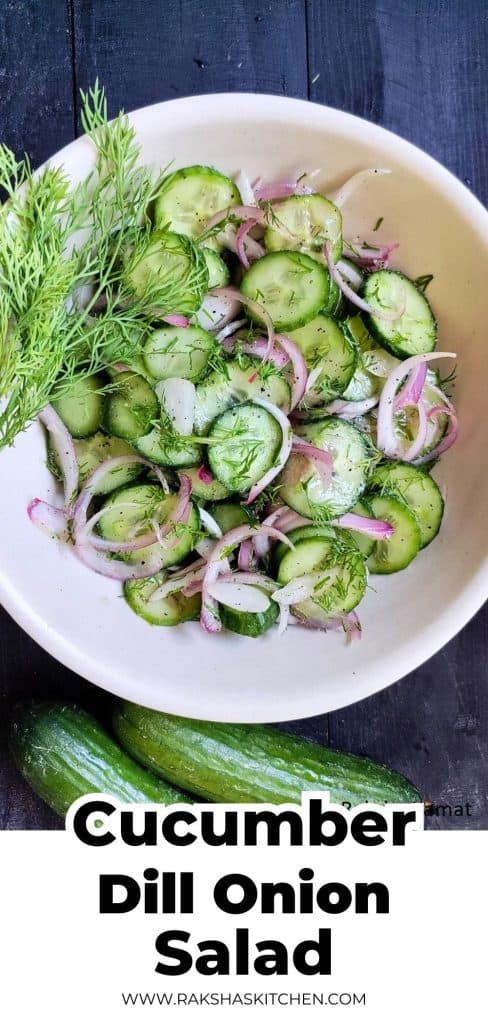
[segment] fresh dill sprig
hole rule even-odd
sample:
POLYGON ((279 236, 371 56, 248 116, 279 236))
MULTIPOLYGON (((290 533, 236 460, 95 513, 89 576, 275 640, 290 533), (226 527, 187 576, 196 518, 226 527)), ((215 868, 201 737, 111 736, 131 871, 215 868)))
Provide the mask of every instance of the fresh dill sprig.
POLYGON ((19 161, 6 146, 0 146, 0 186, 8 196, 0 211, 0 361, 0 447, 10 444, 48 402, 70 391, 77 378, 96 372, 116 362, 127 362, 141 351, 143 330, 164 298, 164 312, 185 312, 176 307, 183 292, 188 293, 201 273, 202 259, 196 257, 196 247, 191 242, 188 275, 176 280, 149 282, 143 294, 135 294, 124 266, 128 258, 133 266, 146 254, 152 228, 147 211, 161 187, 162 175, 155 180, 151 171, 139 164, 140 148, 129 120, 122 112, 109 124, 104 91, 96 84, 82 99, 82 124, 95 149, 94 168, 83 181, 73 186, 63 168, 48 165, 34 175, 27 157, 19 161))

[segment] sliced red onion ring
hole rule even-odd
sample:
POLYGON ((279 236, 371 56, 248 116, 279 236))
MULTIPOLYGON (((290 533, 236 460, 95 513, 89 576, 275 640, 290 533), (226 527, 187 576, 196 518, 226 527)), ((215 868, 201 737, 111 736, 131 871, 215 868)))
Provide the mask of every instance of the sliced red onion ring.
POLYGON ((195 319, 200 326, 211 333, 218 333, 231 322, 236 320, 240 312, 241 306, 240 292, 237 288, 226 287, 212 289, 205 297, 201 307, 195 315, 195 319))
POLYGON ((292 365, 292 373, 290 381, 291 393, 291 403, 290 410, 293 410, 300 402, 306 390, 308 374, 308 370, 302 353, 298 346, 290 339, 286 336, 278 333, 275 337, 275 341, 286 354, 292 365))
POLYGON ((238 582, 244 584, 248 584, 272 591, 276 590, 276 581, 271 579, 265 575, 257 572, 238 571, 236 572, 225 572, 218 578, 223 582, 238 582))
POLYGON ((165 555, 156 551, 140 565, 132 565, 114 558, 109 554, 95 549, 89 541, 81 539, 75 546, 75 552, 85 566, 106 577, 121 582, 131 579, 141 579, 154 575, 161 570, 165 555))
POLYGON ((393 526, 387 522, 363 516, 353 513, 347 513, 336 519, 331 521, 331 525, 337 527, 356 531, 376 540, 386 540, 390 538, 394 531, 393 526))
MULTIPOLYGON (((263 337, 259 337, 250 342, 244 344, 240 344, 240 351, 252 357, 260 357, 264 362, 268 351, 268 343, 267 339, 263 337)), ((283 349, 273 348, 267 360, 274 365, 281 371, 290 361, 288 356, 283 349)), ((236 341, 240 341, 239 337, 236 341)))
POLYGON ((249 538, 241 543, 238 554, 238 569, 243 572, 247 572, 251 569, 253 558, 253 547, 252 540, 249 538))
POLYGON ((240 226, 236 234, 236 252, 239 260, 245 269, 249 269, 250 264, 248 256, 246 252, 245 243, 248 234, 259 222, 255 217, 243 222, 240 226))
POLYGON ((280 605, 285 604, 289 607, 306 600, 312 596, 317 583, 318 573, 306 574, 295 578, 283 587, 276 589, 271 595, 273 600, 280 605))
POLYGON ((403 387, 397 394, 394 401, 394 411, 397 412, 409 405, 417 405, 421 396, 423 388, 425 383, 427 371, 427 365, 424 361, 415 368, 411 370, 403 387))
POLYGON ((166 379, 157 383, 155 387, 155 392, 168 415, 177 433, 183 436, 192 435, 195 416, 196 390, 194 383, 189 380, 175 377, 166 379))
POLYGON ((267 347, 265 355, 263 359, 268 360, 274 347, 275 339, 275 331, 273 323, 267 311, 262 304, 243 295, 236 286, 228 286, 217 290, 222 298, 234 299, 240 303, 249 310, 250 314, 263 321, 266 326, 267 334, 267 347))
POLYGON ((451 447, 457 439, 459 432, 458 417, 455 409, 450 402, 445 406, 436 406, 430 409, 427 414, 428 418, 440 415, 444 415, 448 416, 450 420, 450 424, 442 439, 434 449, 419 458, 415 458, 415 465, 419 465, 436 459, 451 447))
POLYGON ((208 584, 207 591, 211 598, 235 610, 252 613, 261 613, 267 611, 270 605, 270 598, 256 585, 245 584, 235 579, 226 582, 219 579, 208 584))
POLYGON ((188 318, 182 315, 178 314, 167 314, 162 318, 164 322, 168 323, 170 325, 182 328, 186 328, 189 327, 190 322, 188 318))
POLYGON ((214 479, 213 475, 210 471, 206 466, 202 464, 199 468, 197 474, 199 480, 204 483, 209 484, 213 483, 214 479))
POLYGON ((219 342, 223 342, 229 337, 233 335, 242 327, 246 325, 246 319, 241 319, 232 321, 223 327, 215 336, 216 340, 219 342))
POLYGON ((252 503, 282 470, 284 468, 292 449, 293 438, 291 426, 286 416, 278 407, 263 399, 259 398, 254 398, 253 403, 263 408, 275 418, 282 430, 282 441, 281 446, 274 464, 252 487, 247 498, 242 504, 246 506, 252 503))
POLYGON ((330 483, 333 471, 333 457, 331 453, 300 439, 294 438, 292 446, 292 453, 304 457, 313 463, 314 467, 319 475, 323 486, 327 487, 330 483))
MULTIPOLYGON (((94 549, 113 553, 129 553, 143 548, 152 544, 156 543, 158 539, 156 530, 154 528, 150 533, 125 541, 119 542, 107 539, 93 532, 94 528, 107 512, 107 508, 102 508, 98 512, 91 516, 82 529, 83 531, 83 539, 89 542, 94 549)), ((138 507, 135 502, 119 503, 118 509, 125 509, 130 507, 134 508, 138 507)))
POLYGON ((296 623, 308 629, 326 632, 330 630, 336 631, 341 630, 345 632, 349 643, 355 639, 361 639, 362 632, 360 623, 357 615, 355 611, 341 617, 333 617, 323 620, 316 620, 303 616, 295 609, 294 614, 296 623))
POLYGON ((363 282, 363 276, 355 267, 351 267, 345 260, 337 260, 336 267, 352 289, 357 293, 363 282))
POLYGON ((324 247, 324 253, 326 258, 329 271, 331 276, 349 301, 364 311, 375 317, 389 321, 397 321, 403 314, 405 308, 392 311, 387 311, 373 307, 356 293, 347 283, 344 279, 333 259, 330 244, 327 242, 324 247))
POLYGON ((362 635, 362 628, 357 613, 353 611, 343 617, 342 622, 343 627, 347 635, 349 641, 360 640, 362 635))
POLYGON ((337 189, 329 194, 329 197, 334 204, 341 209, 355 190, 367 180, 375 176, 387 175, 391 173, 390 169, 382 168, 367 168, 357 172, 351 176, 337 189))
POLYGON ((204 235, 218 225, 232 218, 242 221, 246 221, 250 219, 254 219, 256 223, 265 223, 265 212, 254 206, 235 205, 218 211, 207 222, 203 233, 204 235))
POLYGON ((340 399, 334 401, 327 405, 325 410, 328 414, 335 415, 345 419, 355 419, 365 414, 375 408, 379 401, 379 396, 373 396, 361 401, 351 402, 340 399))
POLYGON ((387 267, 391 253, 399 247, 399 243, 395 243, 381 246, 377 249, 373 247, 361 246, 346 242, 347 249, 345 253, 346 258, 368 272, 373 272, 387 267))
POLYGON ((78 463, 72 437, 58 414, 51 405, 47 405, 37 417, 50 435, 54 449, 63 476, 64 506, 68 510, 74 502, 78 488, 79 476, 78 463))
POLYGON ((220 539, 223 535, 220 527, 214 518, 206 509, 200 507, 198 509, 201 522, 204 527, 210 535, 216 539, 220 539))
POLYGON ((290 610, 288 605, 282 604, 279 607, 279 612, 278 627, 277 631, 279 636, 282 636, 285 632, 289 624, 290 620, 290 610))
POLYGON ((402 362, 391 372, 384 385, 379 401, 377 425, 377 447, 387 456, 393 458, 398 457, 398 440, 394 428, 394 404, 397 391, 399 387, 408 375, 420 365, 441 358, 456 358, 456 354, 449 352, 431 352, 410 357, 402 362))
POLYGON ((409 447, 405 450, 400 452, 402 459, 407 462, 412 461, 418 456, 425 446, 427 437, 428 419, 424 403, 421 401, 415 406, 418 418, 417 430, 414 438, 409 447))
POLYGON ((263 182, 259 178, 253 185, 254 195, 259 202, 268 201, 274 199, 283 199, 291 196, 303 194, 313 194, 314 190, 310 187, 295 180, 291 181, 285 181, 263 182))
POLYGON ((257 202, 252 185, 246 173, 241 169, 235 177, 234 181, 238 190, 244 205, 247 207, 253 207, 257 205, 257 202))
POLYGON ((66 533, 69 519, 69 515, 66 510, 55 506, 38 498, 34 498, 29 503, 27 509, 27 513, 32 523, 45 529, 51 534, 57 536, 61 536, 66 533))

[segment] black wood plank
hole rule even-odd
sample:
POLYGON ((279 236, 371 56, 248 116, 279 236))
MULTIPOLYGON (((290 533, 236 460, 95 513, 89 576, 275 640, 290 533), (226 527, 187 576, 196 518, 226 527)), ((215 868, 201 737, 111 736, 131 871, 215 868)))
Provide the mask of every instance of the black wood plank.
MULTIPOLYGON (((485 2, 448 0, 414 3, 409 0, 379 0, 375 3, 362 0, 307 0, 308 46, 312 100, 343 109, 384 125, 425 149, 452 170, 485 202, 488 196, 488 154, 485 144, 488 125, 488 8, 485 2)), ((329 742, 335 746, 371 756, 411 776, 424 796, 438 805, 471 805, 471 815, 447 817, 447 810, 427 819, 430 827, 488 827, 488 711, 486 638, 488 615, 486 608, 445 650, 404 681, 381 694, 329 717, 329 742)))
MULTIPOLYGON (((28 151, 35 166, 73 138, 74 126, 70 22, 68 6, 64 2, 46 3, 41 0, 17 0, 1 5, 0 30, 0 87, 1 139, 19 153, 28 151)), ((55 662, 21 631, 4 612, 0 610, 0 828, 25 828, 54 827, 58 820, 23 782, 9 759, 6 743, 6 724, 11 702, 23 695, 41 694, 52 689, 69 693, 75 678, 55 662)))
POLYGON ((73 138, 73 104, 70 23, 68 7, 65 2, 46 3, 42 0, 16 0, 1 4, 0 25, 0 111, 1 139, 18 153, 28 151, 35 166, 73 138))
POLYGON ((77 82, 85 89, 98 76, 107 89, 112 112, 122 106, 127 109, 178 96, 221 91, 258 91, 303 97, 307 95, 306 42, 304 0, 235 0, 231 3, 212 3, 207 0, 119 0, 116 6, 99 0, 89 3, 74 1, 74 20, 77 82))

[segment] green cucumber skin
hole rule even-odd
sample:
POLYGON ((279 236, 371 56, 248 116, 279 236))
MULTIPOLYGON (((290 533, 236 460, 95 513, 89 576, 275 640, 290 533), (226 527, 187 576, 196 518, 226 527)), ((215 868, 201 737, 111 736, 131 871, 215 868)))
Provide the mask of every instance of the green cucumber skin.
POLYGON ((302 791, 329 791, 331 802, 356 805, 366 802, 382 804, 420 802, 420 796, 412 784, 402 776, 365 758, 338 752, 267 726, 225 724, 192 720, 165 714, 124 702, 117 702, 113 722, 115 733, 123 746, 144 765, 171 782, 185 788, 204 799, 215 802, 262 803, 300 802, 302 791))
POLYGON ((32 789, 59 815, 64 816, 71 804, 78 798, 91 793, 106 793, 125 803, 146 802, 168 804, 188 801, 188 797, 150 773, 130 758, 92 716, 76 705, 44 701, 15 707, 10 729, 10 748, 16 765, 32 789))

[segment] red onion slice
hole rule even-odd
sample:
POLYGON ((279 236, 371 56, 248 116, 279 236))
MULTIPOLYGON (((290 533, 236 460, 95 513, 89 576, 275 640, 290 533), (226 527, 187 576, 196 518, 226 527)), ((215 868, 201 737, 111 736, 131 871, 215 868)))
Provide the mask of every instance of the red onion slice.
POLYGON ((373 272, 387 267, 392 252, 399 248, 399 243, 385 244, 378 247, 357 245, 354 243, 345 242, 346 250, 344 254, 346 258, 368 272, 373 272))
POLYGON ((246 173, 241 169, 235 177, 234 181, 243 202, 243 205, 249 207, 256 207, 257 202, 252 185, 246 173))
POLYGON ((262 304, 243 295, 236 286, 228 286, 218 290, 222 298, 234 299, 248 309, 251 315, 264 322, 267 332, 267 348, 263 360, 269 360, 275 342, 275 331, 273 323, 267 311, 262 304))
POLYGON ((247 498, 242 504, 246 506, 252 503, 283 469, 291 452, 293 440, 291 426, 286 416, 278 407, 263 399, 258 398, 254 398, 253 403, 263 408, 275 418, 282 430, 282 441, 280 449, 274 465, 255 483, 251 489, 247 498))
POLYGON ((398 440, 394 428, 394 404, 397 391, 399 387, 408 375, 420 365, 441 358, 456 358, 456 354, 449 352, 431 352, 410 357, 402 362, 391 372, 384 385, 380 398, 378 410, 377 429, 377 447, 387 456, 393 458, 398 457, 398 440))
POLYGON ((253 218, 243 222, 240 226, 236 234, 236 253, 241 263, 246 270, 249 269, 250 263, 246 252, 245 243, 247 236, 252 229, 260 222, 254 217, 253 218))
MULTIPOLYGON (((94 549, 113 553, 130 553, 156 543, 158 539, 156 531, 153 529, 150 533, 125 541, 118 542, 104 538, 100 535, 94 533, 94 528, 107 512, 107 508, 103 508, 89 518, 78 535, 78 540, 86 541, 90 543, 94 549)), ((119 509, 135 508, 139 507, 135 502, 119 503, 119 509)))
POLYGON ((246 325, 246 319, 240 319, 232 321, 224 326, 215 336, 216 340, 222 343, 228 338, 235 334, 240 328, 246 325))
POLYGON ((457 439, 459 432, 458 418, 456 411, 450 402, 445 406, 435 406, 428 411, 427 416, 429 418, 440 415, 444 415, 448 416, 450 420, 450 424, 442 439, 434 449, 419 458, 415 458, 415 465, 420 465, 436 459, 451 447, 457 439))
POLYGON ((397 321, 403 314, 404 308, 392 312, 373 307, 356 293, 347 283, 338 269, 333 259, 330 244, 327 242, 324 247, 324 251, 329 271, 332 277, 343 293, 350 302, 359 308, 373 316, 388 321, 397 321))
POLYGON ((182 328, 186 328, 189 327, 190 322, 188 318, 182 315, 178 314, 167 314, 162 318, 164 322, 168 323, 170 325, 182 328))
POLYGON ((220 539, 223 535, 220 527, 214 518, 206 509, 199 507, 199 516, 202 524, 209 534, 216 539, 220 539))
POLYGON ((218 211, 212 216, 206 224, 203 235, 205 235, 216 226, 232 218, 242 221, 246 221, 252 219, 261 224, 265 222, 265 212, 252 205, 235 205, 218 211))
POLYGON ((394 411, 397 412, 409 405, 417 405, 421 396, 423 388, 425 383, 427 371, 427 365, 424 361, 410 372, 404 386, 397 394, 394 401, 394 411))
POLYGON ((282 199, 297 195, 313 194, 314 190, 309 186, 302 184, 296 180, 290 181, 285 181, 263 182, 259 178, 253 185, 254 195, 259 202, 263 202, 275 199, 282 199))
POLYGON ((206 466, 202 464, 199 468, 197 474, 198 478, 202 483, 206 484, 210 484, 214 482, 214 478, 211 472, 206 466))
POLYGON ((200 326, 211 333, 220 333, 223 328, 238 317, 241 305, 240 294, 238 288, 226 287, 212 289, 205 297, 201 307, 195 315, 195 319, 200 326))
POLYGON ((82 539, 75 546, 75 551, 79 559, 85 566, 106 577, 121 582, 131 579, 141 579, 154 575, 161 570, 165 555, 156 552, 146 559, 144 564, 132 565, 119 560, 104 552, 95 549, 90 542, 82 539))
POLYGON ((302 353, 298 346, 290 339, 286 336, 278 333, 275 337, 275 341, 286 354, 292 366, 292 372, 290 381, 291 393, 291 403, 290 410, 293 410, 299 403, 303 397, 307 386, 308 370, 302 353))
POLYGON ((416 407, 418 418, 417 430, 413 440, 407 449, 401 452, 402 459, 407 462, 412 461, 418 456, 425 446, 427 437, 428 419, 424 403, 421 400, 416 407))
POLYGON ((334 401, 325 407, 325 411, 331 415, 336 415, 342 418, 352 420, 364 415, 377 406, 379 401, 379 396, 373 396, 361 401, 351 402, 340 399, 334 401))
POLYGON ((34 498, 29 503, 27 509, 27 513, 31 522, 38 526, 42 527, 52 535, 61 537, 66 534, 69 520, 69 515, 66 510, 55 506, 38 498, 34 498))
POLYGON ((238 554, 238 569, 243 572, 247 572, 251 569, 253 558, 253 547, 252 540, 249 538, 241 543, 238 554))
POLYGON ((218 578, 223 582, 236 582, 258 586, 262 589, 273 591, 276 589, 276 581, 271 579, 265 575, 257 572, 238 571, 236 572, 225 572, 218 578))
POLYGON ((300 455, 312 462, 319 476, 324 487, 328 487, 331 481, 333 470, 333 457, 331 453, 305 441, 294 438, 292 446, 292 454, 300 455))
POLYGON ((328 194, 331 200, 340 210, 355 190, 367 180, 376 176, 387 175, 391 173, 390 169, 382 168, 367 168, 352 174, 338 189, 328 194))
POLYGON ((155 385, 155 392, 169 417, 177 433, 184 437, 192 434, 195 416, 196 394, 196 388, 192 381, 181 378, 168 378, 155 385))
POLYGON ((67 510, 72 506, 78 490, 79 474, 77 459, 72 437, 58 414, 51 405, 47 405, 39 414, 38 419, 49 433, 63 477, 64 499, 64 506, 67 510))
POLYGON ((355 513, 347 513, 336 519, 331 521, 331 525, 337 527, 356 531, 376 540, 387 540, 392 536, 394 529, 392 525, 384 521, 362 516, 355 513))

